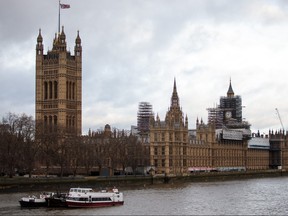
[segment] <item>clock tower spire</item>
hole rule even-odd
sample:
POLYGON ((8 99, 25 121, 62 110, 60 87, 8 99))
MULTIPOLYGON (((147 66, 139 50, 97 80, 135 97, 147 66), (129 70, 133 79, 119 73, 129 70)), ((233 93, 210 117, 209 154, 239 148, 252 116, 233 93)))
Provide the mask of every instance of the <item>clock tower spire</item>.
POLYGON ((227 92, 227 97, 231 98, 234 97, 234 92, 232 88, 231 79, 230 77, 230 82, 228 91, 227 92))

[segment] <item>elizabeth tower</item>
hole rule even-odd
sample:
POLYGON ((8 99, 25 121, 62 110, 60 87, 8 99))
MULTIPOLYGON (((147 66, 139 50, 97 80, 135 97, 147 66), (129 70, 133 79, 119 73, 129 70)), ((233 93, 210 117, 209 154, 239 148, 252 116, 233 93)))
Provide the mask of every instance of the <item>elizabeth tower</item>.
POLYGON ((74 55, 71 55, 70 51, 67 51, 66 46, 66 36, 64 32, 64 27, 62 27, 62 31, 55 35, 52 50, 48 50, 45 56, 43 52, 43 40, 40 29, 37 39, 36 52, 36 128, 41 124, 48 130, 52 130, 54 131, 61 128, 65 129, 66 133, 76 135, 82 135, 82 51, 81 40, 78 32, 75 42, 74 55))

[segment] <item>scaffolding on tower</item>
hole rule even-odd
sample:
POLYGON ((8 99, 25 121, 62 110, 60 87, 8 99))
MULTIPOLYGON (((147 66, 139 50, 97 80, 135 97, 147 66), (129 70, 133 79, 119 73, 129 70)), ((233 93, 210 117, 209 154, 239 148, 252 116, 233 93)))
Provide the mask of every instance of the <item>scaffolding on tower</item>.
POLYGON ((215 125, 216 130, 217 129, 222 128, 223 122, 223 116, 222 112, 223 113, 222 109, 218 108, 207 108, 208 114, 208 124, 212 124, 215 125))
POLYGON ((152 109, 152 105, 148 102, 140 102, 138 107, 137 120, 137 128, 140 135, 147 135, 149 131, 149 125, 150 117, 153 116, 154 116, 152 109))

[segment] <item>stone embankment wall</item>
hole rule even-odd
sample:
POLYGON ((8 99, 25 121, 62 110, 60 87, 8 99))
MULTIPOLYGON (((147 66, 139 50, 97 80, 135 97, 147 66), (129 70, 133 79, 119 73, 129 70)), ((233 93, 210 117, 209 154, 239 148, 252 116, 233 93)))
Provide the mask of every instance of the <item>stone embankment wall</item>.
POLYGON ((18 177, 11 178, 3 177, 0 178, 0 193, 13 192, 49 191, 54 191, 67 192, 70 187, 91 187, 95 189, 108 188, 116 186, 121 189, 130 188, 140 188, 151 187, 154 185, 165 184, 180 184, 186 182, 200 182, 217 181, 234 180, 254 178, 275 177, 288 176, 288 172, 279 170, 267 170, 265 171, 230 172, 195 173, 185 176, 125 176, 103 177, 65 177, 61 178, 57 177, 36 177, 32 178, 18 177))

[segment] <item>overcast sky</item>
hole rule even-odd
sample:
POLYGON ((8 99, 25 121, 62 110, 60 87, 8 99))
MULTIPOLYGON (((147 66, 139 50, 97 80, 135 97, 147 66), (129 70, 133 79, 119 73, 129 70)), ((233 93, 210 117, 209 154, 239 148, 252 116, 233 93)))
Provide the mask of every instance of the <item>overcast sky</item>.
MULTIPOLYGON (((220 96, 226 96, 231 77, 234 94, 242 96, 243 118, 250 122, 252 130, 267 133, 269 129, 279 130, 281 126, 275 107, 279 110, 284 127, 288 129, 288 104, 287 100, 288 86, 288 1, 256 0, 214 0, 63 0, 62 4, 70 4, 71 9, 61 9, 61 20, 66 36, 67 46, 73 54, 75 39, 79 29, 83 47, 82 114, 83 134, 87 134, 89 128, 96 130, 107 124, 120 129, 130 129, 131 125, 137 125, 138 103, 142 101, 151 102, 154 111, 163 121, 171 99, 174 77, 176 78, 178 94, 182 110, 188 117, 190 130, 194 128, 197 117, 206 123, 208 115, 206 108, 218 106, 220 96)), ((58 27, 58 0, 0 0, 0 118, 9 112, 20 114, 25 113, 35 117, 35 49, 39 28, 42 32, 45 55, 52 46, 52 42, 58 27)))

